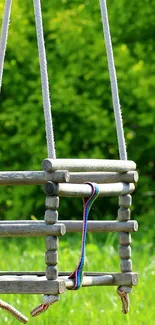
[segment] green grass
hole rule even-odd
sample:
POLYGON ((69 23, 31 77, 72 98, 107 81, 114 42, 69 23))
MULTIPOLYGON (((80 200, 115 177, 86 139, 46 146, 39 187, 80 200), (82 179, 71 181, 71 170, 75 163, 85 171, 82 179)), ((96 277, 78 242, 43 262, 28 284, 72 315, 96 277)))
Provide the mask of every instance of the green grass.
MULTIPOLYGON (((155 256, 152 251, 153 245, 148 243, 145 235, 141 240, 141 245, 137 242, 133 242, 133 270, 139 272, 139 285, 134 288, 130 296, 131 300, 131 309, 128 315, 121 314, 121 304, 116 292, 116 287, 100 287, 84 288, 77 291, 67 291, 61 297, 60 301, 51 307, 43 314, 33 319, 29 316, 30 310, 42 301, 42 296, 32 295, 2 295, 1 298, 12 304, 29 318, 29 324, 34 325, 38 324, 41 325, 95 325, 99 324, 112 325, 140 325, 155 324, 155 303, 154 305, 155 289, 154 281, 155 277, 155 256)), ((38 239, 1 239, 0 259, 1 261, 1 270, 34 270, 41 271, 45 270, 44 257, 45 248, 44 239, 36 238, 38 239)), ((101 236, 97 239, 98 237, 90 235, 88 239, 86 266, 85 270, 94 271, 119 271, 119 259, 117 254, 116 239, 115 235, 109 235, 101 240, 101 236)), ((59 270, 70 271, 74 269, 78 261, 80 245, 80 236, 66 236, 65 239, 61 239, 59 254, 60 259, 59 266, 59 270)), ((0 318, 0 324, 15 325, 20 323, 15 320, 6 312, 1 309, 0 318)))

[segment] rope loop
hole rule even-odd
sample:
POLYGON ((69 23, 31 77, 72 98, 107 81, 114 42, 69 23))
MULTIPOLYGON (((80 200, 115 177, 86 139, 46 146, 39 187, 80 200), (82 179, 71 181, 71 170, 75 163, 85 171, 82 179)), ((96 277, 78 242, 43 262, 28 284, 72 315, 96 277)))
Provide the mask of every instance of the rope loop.
POLYGON ((79 263, 75 270, 69 277, 69 279, 74 279, 74 288, 73 286, 72 290, 77 290, 81 287, 82 283, 83 274, 83 270, 85 259, 85 250, 86 242, 87 226, 88 218, 90 210, 92 206, 92 205, 98 196, 99 194, 99 188, 97 184, 96 183, 86 182, 86 184, 88 184, 91 186, 92 190, 92 192, 89 198, 83 198, 83 224, 82 237, 81 254, 79 263))
POLYGON ((59 296, 49 295, 45 295, 43 296, 43 300, 42 304, 39 305, 30 312, 32 313, 30 313, 32 317, 35 317, 46 311, 49 307, 51 305, 58 301, 59 301, 60 297, 59 296))
POLYGON ((120 298, 121 298, 122 304, 122 311, 125 315, 126 314, 129 312, 130 305, 130 302, 129 295, 127 294, 131 293, 132 289, 132 288, 125 286, 120 286, 117 288, 117 292, 120 298))

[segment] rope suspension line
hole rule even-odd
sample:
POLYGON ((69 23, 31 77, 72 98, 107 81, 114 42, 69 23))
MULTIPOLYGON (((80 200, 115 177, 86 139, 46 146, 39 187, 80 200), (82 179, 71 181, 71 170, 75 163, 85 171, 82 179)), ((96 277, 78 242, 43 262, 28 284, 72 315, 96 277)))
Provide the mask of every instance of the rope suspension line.
POLYGON ((43 27, 42 18, 41 5, 40 0, 33 0, 35 17, 36 28, 38 47, 40 65, 41 79, 42 88, 43 102, 44 113, 45 123, 46 135, 47 143, 48 157, 51 158, 55 159, 56 157, 54 141, 54 135, 52 119, 51 106, 49 88, 47 65, 46 54, 44 42, 43 27))
POLYGON ((9 304, 0 299, 0 308, 7 311, 14 317, 19 321, 22 323, 26 324, 28 321, 27 317, 26 317, 20 312, 12 306, 9 304))
POLYGON ((0 91, 1 93, 2 81, 4 66, 4 61, 6 49, 8 36, 9 25, 11 12, 12 2, 12 0, 6 0, 5 4, 4 13, 2 24, 1 34, 0 39, 0 91))
POLYGON ((106 0, 100 0, 100 5, 102 20, 104 36, 106 48, 108 63, 109 72, 111 85, 112 96, 113 106, 115 118, 117 134, 119 151, 120 159, 123 160, 127 160, 127 153, 124 134, 122 117, 121 112, 119 96, 118 89, 117 79, 114 60, 110 30, 108 17, 108 13, 107 9, 106 0))
MULTIPOLYGON (((12 4, 12 0, 6 0, 5 5, 3 18, 2 23, 1 33, 0 40, 0 91, 1 93, 2 82, 4 66, 4 62, 6 50, 8 35, 9 26, 11 11, 12 4)), ((0 299, 0 308, 5 310, 7 311, 15 317, 16 319, 25 324, 27 323, 28 319, 16 309, 6 302, 0 299)))

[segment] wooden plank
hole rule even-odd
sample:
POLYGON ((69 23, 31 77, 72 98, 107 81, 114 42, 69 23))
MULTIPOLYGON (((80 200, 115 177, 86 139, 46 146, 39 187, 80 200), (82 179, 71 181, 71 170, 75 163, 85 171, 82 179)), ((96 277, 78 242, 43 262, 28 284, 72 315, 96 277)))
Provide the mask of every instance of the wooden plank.
POLYGON ((14 171, 4 172, 0 172, 0 185, 35 185, 44 184, 48 181, 52 181, 58 183, 62 183, 69 182, 70 176, 69 177, 69 172, 66 170, 59 170, 61 171, 57 171, 50 173, 48 173, 44 171, 14 171))
POLYGON ((0 293, 3 294, 17 294, 15 293, 24 294, 45 294, 56 295, 62 293, 64 293, 66 288, 64 280, 47 280, 45 276, 41 277, 33 276, 16 276, 10 275, 12 276, 7 275, 9 276, 0 276, 0 293))
POLYGON ((44 222, 42 223, 36 221, 32 222, 31 221, 27 223, 18 221, 19 222, 13 223, 0 223, 0 237, 27 237, 46 236, 50 235, 55 236, 60 236, 65 234, 66 230, 64 224, 60 224, 48 225, 44 222))
MULTIPOLYGON (((8 284, 19 282, 20 284, 29 282, 31 285, 27 286, 26 293, 51 293, 56 290, 61 290, 61 294, 64 289, 64 282, 66 283, 65 287, 69 289, 73 286, 74 280, 68 280, 69 275, 73 272, 59 272, 58 282, 57 280, 52 281, 45 278, 45 272, 0 272, 0 293, 5 293, 6 280, 8 284), (34 289, 38 292, 34 292, 30 288, 32 284, 34 289), (62 287, 60 288, 57 282, 62 283, 62 287), (44 288, 40 283, 42 283, 46 286, 44 288), (54 288, 52 288, 52 283, 54 284, 53 286, 54 288), (28 292, 29 289, 32 292, 28 292), (38 290, 36 288, 38 285, 38 290), (41 291, 43 287, 43 292, 41 291), (49 289, 48 287, 49 284, 49 289)), ((116 286, 123 285, 128 285, 126 286, 132 285, 134 286, 138 284, 138 274, 134 272, 121 273, 115 272, 84 272, 83 286, 102 285, 112 285, 116 286)), ((20 293, 24 293, 24 289, 22 284, 22 287, 20 293)), ((10 287, 7 293, 11 293, 10 287)), ((16 291, 12 293, 17 293, 16 291)), ((17 291, 17 285, 16 288, 17 291)))
POLYGON ((117 160, 96 159, 52 159, 48 158, 44 160, 43 160, 42 164, 43 170, 50 172, 51 171, 66 169, 73 172, 79 171, 81 172, 86 171, 97 171, 118 172, 122 172, 133 171, 136 169, 136 165, 133 161, 117 160))
MULTIPOLYGON (((0 237, 7 237, 8 232, 11 233, 9 237, 14 236, 42 236, 53 235, 54 228, 64 225, 66 232, 82 232, 83 221, 65 220, 59 220, 60 224, 58 223, 54 225, 46 225, 44 221, 25 221, 27 220, 14 221, 0 221, 0 237)), ((126 222, 112 221, 92 221, 88 220, 88 232, 127 232, 125 233, 132 232, 136 232, 138 229, 138 223, 134 220, 130 220, 126 222)))
MULTIPOLYGON (((90 196, 92 192, 92 187, 88 184, 72 184, 66 183, 56 184, 52 182, 47 182, 45 185, 47 193, 47 190, 49 195, 57 195, 61 197, 86 197, 90 196)), ((132 183, 129 184, 120 182, 121 183, 107 184, 100 184, 98 185, 99 189, 99 195, 100 197, 113 196, 118 196, 127 194, 133 192, 135 188, 134 184, 132 183)))
POLYGON ((70 178, 69 183, 79 184, 87 182, 95 182, 99 184, 124 182, 129 183, 136 183, 138 180, 138 175, 137 171, 132 171, 125 173, 107 172, 70 172, 70 178))

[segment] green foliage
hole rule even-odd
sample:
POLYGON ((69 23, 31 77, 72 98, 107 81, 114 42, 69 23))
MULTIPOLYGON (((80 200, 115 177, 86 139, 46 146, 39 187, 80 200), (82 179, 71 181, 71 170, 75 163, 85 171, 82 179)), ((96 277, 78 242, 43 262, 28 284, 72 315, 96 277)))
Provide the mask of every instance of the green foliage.
MULTIPOLYGON (((117 143, 112 106, 110 86, 100 17, 99 4, 93 1, 48 0, 42 2, 44 26, 48 63, 51 95, 57 153, 57 157, 84 157, 118 159, 117 143)), ((155 5, 155 1, 140 1, 136 2, 132 0, 110 1, 108 3, 111 29, 123 116, 129 158, 135 160, 140 171, 140 180, 134 201, 134 209, 136 214, 146 214, 152 218, 153 201, 155 193, 154 176, 154 155, 155 139, 154 135, 155 101, 155 76, 154 37, 153 33, 155 5)), ((5 66, 1 102, 0 123, 1 127, 0 148, 0 170, 23 170, 40 169, 41 161, 47 156, 46 149, 39 68, 32 1, 22 2, 18 0, 13 3, 13 8, 5 66)), ((42 218, 44 199, 39 187, 22 189, 9 187, 0 190, 0 204, 1 218, 29 218, 32 213, 42 218)), ((62 211, 66 210, 68 215, 72 215, 73 208, 77 217, 81 212, 79 205, 62 201, 62 211)), ((114 203, 110 206, 105 203, 104 208, 105 214, 116 211, 114 203)), ((2 16, 4 1, 0 5, 0 16, 2 16)), ((104 204, 100 202, 100 206, 104 204)))

